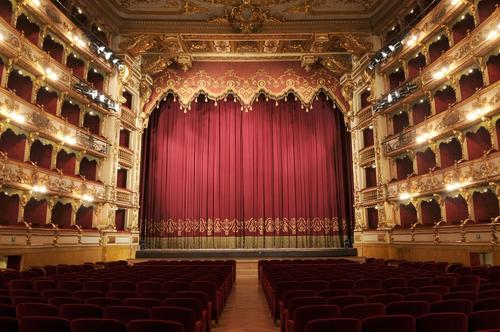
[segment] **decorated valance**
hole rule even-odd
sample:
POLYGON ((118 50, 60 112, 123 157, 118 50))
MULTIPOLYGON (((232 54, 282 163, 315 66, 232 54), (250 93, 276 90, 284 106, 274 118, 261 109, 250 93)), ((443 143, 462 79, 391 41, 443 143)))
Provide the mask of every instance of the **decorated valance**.
POLYGON ((250 108, 253 102, 262 94, 271 99, 278 100, 282 99, 292 92, 300 101, 307 108, 321 91, 334 100, 341 110, 346 111, 348 106, 340 92, 338 79, 334 76, 332 72, 320 66, 315 66, 307 70, 301 67, 299 63, 279 61, 276 62, 233 62, 229 63, 219 62, 194 62, 191 68, 185 72, 180 69, 171 68, 155 80, 153 93, 145 107, 145 111, 148 115, 162 98, 169 93, 174 94, 183 108, 188 109, 191 103, 201 94, 212 100, 221 100, 230 94, 236 97, 245 109, 250 108))

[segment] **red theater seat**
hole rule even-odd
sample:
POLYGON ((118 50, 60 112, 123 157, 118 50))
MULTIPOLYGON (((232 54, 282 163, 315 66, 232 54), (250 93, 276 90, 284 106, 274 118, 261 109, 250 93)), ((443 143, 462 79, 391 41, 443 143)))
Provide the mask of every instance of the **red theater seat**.
POLYGON ((202 330, 202 326, 196 323, 196 318, 195 313, 191 310, 186 308, 163 306, 159 307, 154 307, 149 310, 149 317, 152 319, 157 319, 175 321, 180 323, 183 325, 186 332, 199 332, 202 330))
POLYGON ((150 316, 148 310, 140 307, 128 306, 109 306, 104 309, 104 318, 120 320, 123 324, 131 320, 142 319, 146 319, 150 316))
POLYGON ((95 305, 87 304, 65 304, 59 307, 60 313, 60 317, 70 320, 78 319, 83 318, 103 318, 103 311, 101 307, 95 305))
POLYGON ((472 312, 469 316, 468 323, 469 327, 469 331, 478 331, 490 329, 500 329, 500 310, 488 310, 486 311, 480 311, 472 312))
POLYGON ((19 331, 19 327, 18 320, 14 318, 10 317, 4 317, 0 315, 0 331, 5 332, 17 332, 19 331))
POLYGON ((68 291, 69 290, 55 289, 46 289, 48 290, 43 290, 41 293, 42 298, 43 298, 46 300, 48 300, 54 297, 72 297, 72 292, 68 291))
POLYGON ((341 308, 346 306, 348 305, 366 303, 366 299, 364 296, 358 295, 349 295, 345 296, 339 296, 333 297, 328 300, 328 304, 336 305, 337 306, 341 308))
POLYGON ((436 302, 441 300, 442 299, 442 295, 438 293, 416 293, 414 294, 410 294, 405 296, 405 301, 426 301, 430 303, 436 302))
POLYGON ((83 286, 84 290, 92 290, 99 291, 104 293, 108 291, 109 291, 109 287, 108 283, 101 281, 87 281, 83 283, 83 286))
POLYGON ((454 312, 469 314, 472 310, 472 302, 468 300, 464 299, 452 299, 436 302, 431 304, 430 311, 431 313, 454 312))
POLYGON ((417 318, 417 331, 422 332, 441 332, 445 331, 462 332, 467 332, 467 315, 462 313, 450 312, 446 312, 444 313, 432 313, 421 316, 417 318))
POLYGON ((161 300, 171 297, 172 297, 172 293, 164 291, 144 291, 140 293, 140 297, 145 298, 153 298, 161 300))
POLYGON ((123 301, 119 299, 115 298, 105 297, 93 297, 85 300, 86 305, 87 304, 91 304, 99 306, 103 308, 107 307, 108 306, 112 306, 123 305, 123 301))
POLYGON ((119 291, 110 291, 106 293, 106 297, 120 299, 120 300, 124 300, 130 298, 136 298, 140 296, 134 291, 129 291, 121 290, 119 291))
POLYGON ((83 319, 76 319, 71 322, 71 332, 126 332, 126 326, 119 321, 114 319, 92 318, 85 318, 83 319))
POLYGON ((16 306, 16 318, 20 319, 27 316, 46 316, 59 317, 59 311, 58 307, 49 304, 39 303, 22 303, 16 306))
POLYGON ((307 332, 361 332, 361 324, 360 320, 352 318, 332 318, 328 319, 318 319, 309 321, 306 325, 305 330, 307 332))
POLYGON ((296 309, 294 315, 293 322, 290 323, 290 327, 289 331, 294 332, 305 332, 305 328, 308 322, 314 320, 318 319, 331 318, 336 318, 340 316, 340 307, 333 305, 312 305, 310 306, 303 306, 296 309))
POLYGON ((412 315, 402 314, 395 315, 385 316, 380 316, 370 317, 364 320, 362 324, 362 328, 363 332, 415 332, 415 319, 412 315))
POLYGON ((127 323, 127 332, 185 332, 184 326, 180 323, 175 321, 161 320, 157 320, 150 319, 146 320, 134 320, 127 323))
POLYGON ((399 294, 380 294, 382 295, 377 295, 371 296, 367 298, 367 302, 372 303, 381 303, 386 304, 394 302, 398 302, 403 301, 403 296, 399 294))
POLYGON ((362 320, 369 317, 383 315, 385 314, 385 305, 381 303, 367 303, 363 304, 358 304, 350 305, 343 307, 341 313, 341 317, 346 318, 354 318, 362 320))
POLYGON ((156 306, 161 306, 162 304, 161 300, 153 298, 129 298, 124 301, 124 305, 128 306, 132 306, 144 308, 149 309, 156 306))
POLYGON ((475 301, 473 305, 473 309, 474 311, 495 310, 500 310, 500 297, 494 297, 490 298, 487 298, 475 301))
POLYGON ((64 304, 84 304, 84 300, 82 299, 71 297, 54 297, 48 300, 49 305, 50 304, 59 307, 64 304))
POLYGON ((14 306, 6 304, 0 304, 0 316, 5 317, 10 317, 15 318, 16 316, 16 310, 14 306))
POLYGON ((386 307, 386 315, 400 314, 404 314, 411 315, 415 317, 418 317, 425 314, 429 313, 430 308, 430 304, 425 301, 404 301, 400 302, 389 303, 386 307))
POLYGON ((19 320, 19 331, 22 332, 70 332, 71 330, 70 322, 66 319, 54 317, 30 316, 19 320))

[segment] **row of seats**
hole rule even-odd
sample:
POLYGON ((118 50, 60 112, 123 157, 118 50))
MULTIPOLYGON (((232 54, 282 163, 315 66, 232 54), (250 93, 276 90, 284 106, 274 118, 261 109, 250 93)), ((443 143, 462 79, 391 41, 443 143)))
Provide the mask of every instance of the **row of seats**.
POLYGON ((329 305, 321 306, 307 306, 301 307, 298 314, 301 318, 296 319, 291 331, 296 332, 302 331, 307 332, 345 331, 354 332, 440 332, 446 331, 461 332, 475 331, 490 332, 498 332, 500 310, 484 311, 473 313, 468 316, 462 313, 432 313, 423 315, 416 318, 413 316, 404 314, 390 315, 373 315, 364 319, 344 317, 339 318, 341 315, 337 307, 329 305))
POLYGON ((75 330, 74 320, 90 319, 104 324, 114 325, 118 322, 120 331, 131 330, 130 323, 134 321, 144 321, 137 326, 148 326, 159 321, 171 321, 172 331, 207 332, 211 330, 212 319, 218 321, 235 279, 235 261, 226 261, 192 262, 188 261, 170 262, 160 261, 130 266, 121 263, 107 266, 97 265, 72 266, 67 269, 56 269, 54 273, 46 273, 44 268, 29 270, 32 272, 18 274, 19 278, 10 278, 16 273, 3 273, 2 284, 0 291, 0 318, 7 322, 11 329, 5 329, 6 332, 24 330, 24 320, 36 317, 60 324, 63 331, 70 329, 75 330))
POLYGON ((305 332, 306 323, 314 318, 320 312, 319 308, 324 308, 331 313, 319 318, 335 318, 339 317, 359 320, 359 329, 364 325, 360 322, 372 316, 409 315, 415 320, 424 315, 443 314, 450 313, 464 315, 467 323, 467 316, 490 310, 500 310, 500 284, 471 273, 462 274, 448 270, 449 264, 444 268, 436 268, 437 264, 428 265, 396 264, 392 265, 375 262, 362 264, 345 260, 293 261, 288 260, 287 263, 260 262, 261 285, 275 320, 279 319, 281 332, 305 332), (300 309, 309 306, 320 306, 310 312, 306 310, 302 316, 300 309))
POLYGON ((183 325, 174 321, 151 319, 144 319, 132 320, 124 324, 116 319, 108 319, 92 318, 78 319, 71 321, 62 318, 52 317, 36 316, 26 317, 18 320, 14 318, 4 317, 0 317, 0 331, 5 332, 102 332, 186 332, 183 325))

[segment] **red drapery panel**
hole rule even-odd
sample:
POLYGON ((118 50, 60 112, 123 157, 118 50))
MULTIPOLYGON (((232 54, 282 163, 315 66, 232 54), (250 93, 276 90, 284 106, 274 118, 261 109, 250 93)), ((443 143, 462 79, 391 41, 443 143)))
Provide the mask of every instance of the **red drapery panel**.
POLYGON ((275 105, 274 101, 264 101, 262 97, 255 102, 251 111, 243 112, 239 103, 230 98, 225 102, 204 101, 201 97, 186 114, 180 111, 178 104, 168 97, 150 117, 149 126, 144 135, 141 218, 143 239, 147 247, 207 248, 316 247, 343 246, 345 238, 351 240, 352 204, 352 172, 350 135, 346 130, 341 112, 333 108, 332 102, 321 96, 308 113, 302 110, 299 102, 292 97, 275 105))

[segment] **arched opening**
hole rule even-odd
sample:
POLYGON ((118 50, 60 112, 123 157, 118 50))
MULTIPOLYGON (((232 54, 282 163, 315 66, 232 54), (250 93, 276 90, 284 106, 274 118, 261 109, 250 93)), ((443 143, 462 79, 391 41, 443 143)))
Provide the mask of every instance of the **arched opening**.
POLYGON ((427 117, 431 116, 431 106, 428 100, 424 99, 421 99, 420 101, 412 105, 412 114, 413 124, 416 125, 424 121, 427 117))
POLYGON ((126 218, 126 209, 117 209, 115 212, 115 226, 118 231, 122 231, 125 230, 126 218))
POLYGON ((124 168, 121 168, 117 170, 117 180, 116 184, 118 188, 122 188, 125 189, 127 188, 127 184, 128 170, 124 168))
POLYGON ((23 162, 25 157, 25 152, 27 139, 25 135, 22 134, 16 135, 10 128, 4 131, 0 137, 0 151, 7 153, 8 158, 14 160, 23 162))
POLYGON ((446 168, 454 165, 454 164, 462 159, 462 148, 460 143, 455 137, 448 142, 444 142, 439 144, 441 168, 446 168))
POLYGON ((495 10, 499 5, 499 1, 497 0, 482 0, 478 2, 478 11, 480 22, 482 22, 486 20, 495 10))
POLYGON ((79 174, 87 179, 87 180, 96 181, 97 169, 97 162, 94 160, 90 160, 85 157, 81 159, 79 170, 79 174))
POLYGON ((393 127, 393 132, 394 134, 398 134, 402 132, 406 128, 409 126, 409 117, 407 112, 405 111, 401 111, 393 115, 392 119, 393 127))
POLYGON ((120 128, 119 145, 122 147, 129 148, 130 144, 130 131, 124 128, 120 128))
POLYGON ((95 69, 89 69, 88 73, 87 74, 87 81, 96 89, 100 91, 104 91, 104 76, 101 74, 95 69))
POLYGON ((429 50, 428 48, 430 61, 431 63, 438 59, 439 57, 449 49, 449 41, 447 37, 443 34, 437 37, 436 41, 429 45, 429 50))
POLYGON ((11 1, 7 0, 0 0, 0 17, 1 17, 9 24, 10 24, 12 17, 13 10, 11 1))
POLYGON ((377 181, 376 168, 370 166, 365 168, 364 167, 365 173, 365 178, 366 188, 376 187, 377 183, 377 181))
POLYGON ((57 111, 58 100, 58 96, 57 92, 53 91, 50 91, 48 87, 42 87, 37 91, 36 100, 36 104, 43 106, 44 110, 49 113, 55 115, 56 115, 57 111))
POLYGON ((73 75, 74 75, 81 79, 84 79, 84 73, 85 75, 84 69, 85 65, 83 61, 77 57, 78 56, 73 53, 72 53, 67 56, 66 63, 66 67, 67 67, 72 71, 73 75))
POLYGON ((71 101, 65 100, 63 103, 61 110, 61 117, 66 118, 68 122, 68 123, 72 124, 76 126, 79 126, 80 120, 80 109, 79 105, 71 101))
POLYGON ((88 112, 86 112, 84 116, 83 127, 88 128, 89 132, 95 135, 100 135, 100 117, 92 111, 88 112))
POLYGON ((409 79, 411 79, 415 77, 420 74, 421 70, 426 67, 426 61, 425 57, 422 53, 418 53, 415 57, 408 61, 408 69, 409 79))
POLYGON ((464 220, 468 218, 468 206, 466 201, 461 195, 457 195, 454 197, 446 197, 445 201, 446 217, 446 222, 450 224, 460 224, 464 220))
POLYGON ((480 158, 484 156, 484 154, 492 148, 492 144, 490 134, 486 128, 481 127, 475 132, 468 132, 466 135, 466 140, 468 155, 468 160, 472 160, 480 158))
POLYGON ((83 206, 80 206, 76 213, 76 225, 77 225, 83 229, 92 229, 93 227, 93 220, 94 208, 91 206, 87 207, 83 206))
POLYGON ((363 143, 365 148, 368 147, 373 146, 374 144, 374 137, 373 128, 366 128, 362 130, 363 136, 363 143))
POLYGON ((397 176, 397 180, 403 180, 414 173, 413 166, 413 161, 407 156, 402 157, 404 158, 397 158, 396 161, 397 176))
POLYGON ((55 41, 53 37, 49 35, 47 35, 44 39, 43 43, 42 48, 45 51, 55 60, 60 63, 63 63, 64 50, 64 46, 59 43, 55 41))
POLYGON ((426 201, 422 201, 420 207, 421 205, 422 224, 428 226, 433 226, 433 225, 441 220, 441 210, 439 205, 437 201, 433 199, 432 200, 426 201))
POLYGON ((477 69, 470 69, 467 74, 462 75, 459 81, 462 101, 472 96, 478 90, 482 88, 484 83, 483 82, 482 73, 477 69))
POLYGON ((75 175, 76 160, 76 156, 74 153, 70 153, 66 152, 63 148, 58 153, 57 155, 56 168, 60 170, 66 175, 71 175, 71 176, 75 175))
POLYGON ((24 14, 21 14, 18 18, 16 24, 16 29, 22 33, 26 38, 28 40, 35 45, 39 44, 38 43, 40 29, 38 25, 30 21, 28 17, 24 14))
POLYGON ((401 68, 396 68, 395 71, 390 74, 389 75, 389 83, 390 89, 391 91, 395 89, 401 85, 405 80, 404 70, 401 68))
POLYGON ((31 144, 30 155, 30 161, 37 164, 38 166, 47 169, 51 169, 52 148, 53 149, 52 145, 48 144, 44 145, 40 140, 36 140, 31 144))
POLYGON ((431 169, 433 169, 437 166, 436 161, 436 157, 433 151, 429 148, 428 147, 425 151, 416 153, 417 170, 419 175, 428 173, 431 169))
POLYGON ((34 227, 43 227, 46 225, 47 213, 47 209, 48 207, 46 199, 38 200, 34 199, 36 198, 31 198, 28 202, 24 208, 24 221, 30 223, 34 227))
POLYGON ((18 221, 20 201, 18 195, 10 195, 10 196, 3 192, 0 192, 0 225, 16 225, 18 221))
POLYGON ((460 21, 456 22, 453 26, 452 28, 453 38, 455 44, 459 42, 464 38, 475 28, 475 24, 473 16, 468 13, 462 16, 461 15, 460 21))
POLYGON ((31 103, 31 100, 33 91, 33 84, 30 76, 24 76, 22 70, 12 70, 9 75, 7 87, 11 90, 18 96, 29 103, 31 103))
POLYGON ((417 213, 416 209, 412 203, 407 203, 409 204, 401 204, 399 205, 400 215, 400 221, 401 227, 405 228, 409 228, 410 227, 417 222, 417 213))
POLYGON ((444 86, 441 90, 436 91, 434 97, 436 115, 446 110, 451 106, 456 103, 456 98, 455 91, 452 87, 448 86, 444 86))
POLYGON ((367 223, 368 229, 372 230, 376 230, 378 227, 378 210, 372 207, 366 209, 367 217, 367 223))
POLYGON ((122 93, 122 97, 125 99, 125 103, 121 105, 131 110, 132 108, 133 102, 133 98, 132 94, 128 91, 124 89, 122 93))
POLYGON ((473 193, 473 198, 475 221, 479 223, 489 223, 495 218, 500 215, 499 208, 499 202, 497 197, 494 192, 490 189, 485 189, 480 192, 477 191, 473 193))
POLYGON ((488 75, 489 79, 489 84, 492 84, 496 82, 500 79, 500 54, 495 54, 497 55, 491 55, 488 59, 486 64, 487 66, 488 75))
POLYGON ((52 210, 51 217, 51 222, 56 225, 60 228, 69 228, 71 225, 71 223, 72 207, 70 203, 65 204, 61 202, 57 202, 54 206, 52 210))
POLYGON ((371 105, 371 103, 369 100, 371 93, 369 89, 365 89, 361 94, 360 96, 361 102, 361 109, 363 109, 371 105))

